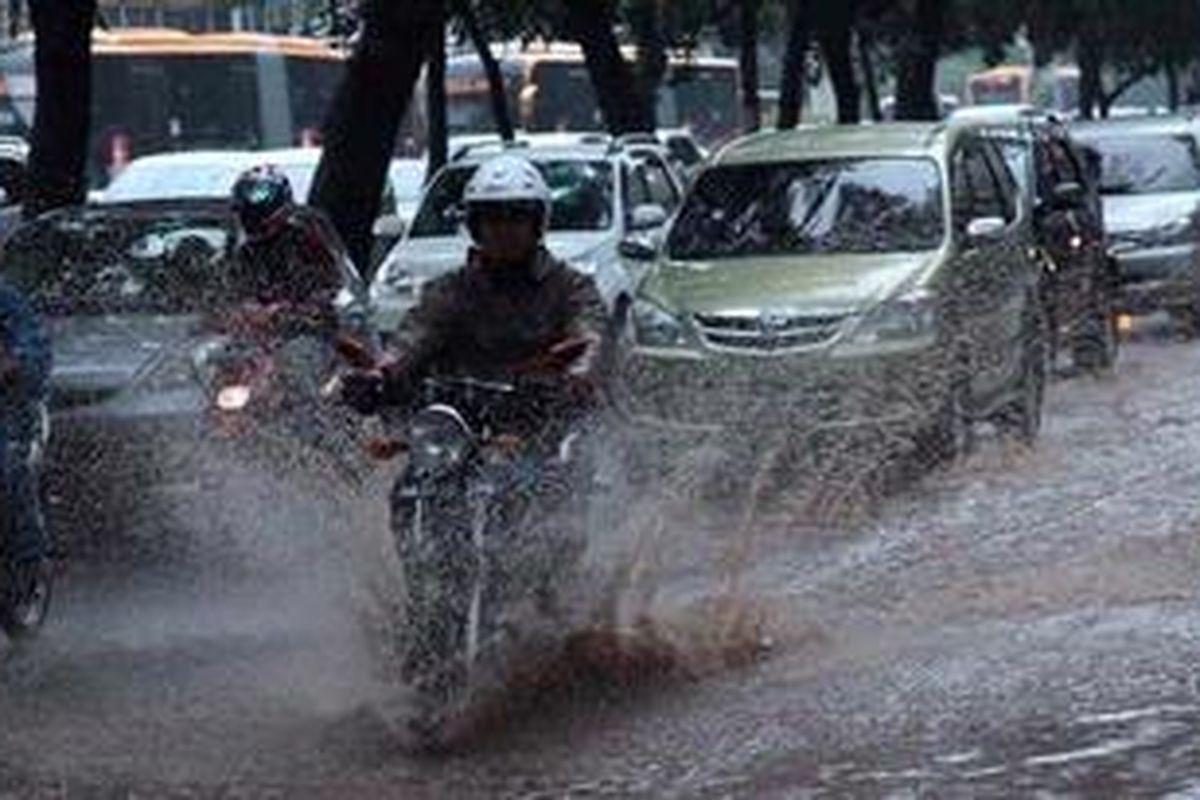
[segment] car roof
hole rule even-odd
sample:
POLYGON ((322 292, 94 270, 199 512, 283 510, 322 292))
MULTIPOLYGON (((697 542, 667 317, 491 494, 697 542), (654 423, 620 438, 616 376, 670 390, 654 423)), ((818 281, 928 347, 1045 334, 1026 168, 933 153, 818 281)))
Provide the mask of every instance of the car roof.
POLYGON ((894 157, 937 156, 946 151, 960 135, 961 128, 952 128, 940 123, 890 123, 875 125, 847 126, 807 126, 788 131, 762 133, 743 138, 727 146, 715 159, 716 164, 746 164, 818 159, 833 157, 861 157, 865 156, 894 157))
MULTIPOLYGON (((217 165, 228 165, 233 168, 272 164, 282 166, 317 166, 323 150, 315 147, 301 148, 297 147, 255 151, 237 150, 203 150, 152 154, 138 157, 131 162, 130 166, 177 168, 217 165)), ((424 169, 424 161, 417 159, 392 159, 389 163, 389 171, 412 169, 424 169)), ((4 148, 4 141, 0 138, 0 148, 4 148)))
POLYGON ((513 143, 505 143, 496 135, 471 135, 452 138, 450 145, 450 163, 455 164, 478 164, 503 154, 527 155, 538 160, 606 160, 623 152, 651 150, 666 158, 666 146, 653 134, 634 134, 615 138, 604 132, 558 132, 554 133, 517 134, 513 143))
POLYGON ((1070 129, 1073 134, 1086 139, 1099 139, 1108 136, 1167 135, 1197 132, 1197 123, 1193 117, 1185 115, 1148 115, 1140 117, 1125 117, 1106 120, 1077 122, 1071 125, 1070 129))

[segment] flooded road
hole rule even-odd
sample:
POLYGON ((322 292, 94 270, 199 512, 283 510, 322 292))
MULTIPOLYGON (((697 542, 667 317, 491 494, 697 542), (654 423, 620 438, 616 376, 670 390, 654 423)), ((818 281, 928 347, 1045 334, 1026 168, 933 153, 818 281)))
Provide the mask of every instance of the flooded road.
POLYGON ((499 723, 465 750, 437 758, 405 755, 379 709, 388 704, 353 608, 353 569, 323 569, 321 547, 297 544, 261 551, 249 564, 197 557, 131 574, 114 568, 80 567, 64 580, 54 622, 34 648, 0 654, 0 794, 189 796, 618 797, 1100 797, 1113 796, 1200 797, 1200 369, 1200 345, 1149 341, 1128 345, 1116 377, 1059 381, 1050 390, 1044 439, 1033 452, 986 440, 974 456, 897 493, 869 515, 816 523, 782 504, 756 519, 752 547, 731 547, 729 520, 675 521, 661 532, 639 608, 670 646, 675 669, 645 680, 593 681, 573 692, 564 687, 499 723), (728 658, 722 627, 725 619, 751 620, 753 645, 770 644, 764 658, 728 658), (732 557, 742 565, 734 589, 717 578, 732 557))

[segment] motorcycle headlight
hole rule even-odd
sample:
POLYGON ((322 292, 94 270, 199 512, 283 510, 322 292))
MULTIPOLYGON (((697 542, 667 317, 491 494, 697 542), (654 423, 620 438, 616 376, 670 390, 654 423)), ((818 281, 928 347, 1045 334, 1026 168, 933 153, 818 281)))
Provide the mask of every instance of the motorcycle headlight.
POLYGON ((687 332, 683 323, 678 317, 648 300, 640 299, 635 301, 631 309, 631 322, 635 343, 642 346, 667 348, 685 346, 687 342, 687 332))
POLYGON ((897 297, 885 302, 869 313, 841 350, 845 353, 883 349, 911 349, 932 345, 936 339, 938 319, 936 296, 933 292, 922 289, 897 297))
POLYGON ((472 448, 473 436, 465 421, 455 410, 447 406, 434 406, 417 414, 410 424, 408 440, 411 467, 419 474, 437 476, 453 470, 461 465, 469 456, 472 448))
POLYGON ((249 386, 237 384, 224 387, 218 391, 215 402, 218 409, 223 412, 234 413, 244 410, 249 404, 252 396, 252 392, 249 386))

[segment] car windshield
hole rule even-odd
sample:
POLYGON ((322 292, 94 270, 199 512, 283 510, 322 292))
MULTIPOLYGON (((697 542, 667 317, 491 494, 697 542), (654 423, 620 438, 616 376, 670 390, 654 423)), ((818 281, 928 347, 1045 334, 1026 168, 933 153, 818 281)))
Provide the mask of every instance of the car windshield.
POLYGON ((199 312, 219 296, 233 239, 231 221, 211 216, 159 216, 153 219, 98 212, 48 216, 18 230, 5 246, 4 277, 26 292, 38 310, 52 316, 85 316, 117 314, 167 314, 199 312))
POLYGON ((1155 193, 1200 190, 1200 156, 1195 138, 1187 134, 1175 135, 1149 135, 1103 136, 1086 139, 1101 155, 1101 191, 1106 194, 1151 194, 1155 193))
POLYGON ((103 201, 112 203, 175 199, 228 197, 235 181, 245 166, 240 163, 220 162, 183 164, 167 162, 134 162, 117 177, 104 192, 103 201))
MULTIPOLYGON (((553 196, 553 204, 550 230, 556 232, 582 232, 607 230, 615 223, 613 171, 609 162, 577 160, 534 161, 545 178, 553 196)), ((465 188, 478 165, 452 167, 442 172, 429 190, 413 225, 412 234, 413 238, 453 236, 457 233, 463 218, 462 199, 465 188)))
POLYGON ((670 257, 683 260, 739 255, 769 255, 823 253, 865 253, 923 251, 937 248, 946 233, 940 174, 933 160, 905 158, 901 159, 848 159, 728 166, 707 170, 699 179, 670 234, 668 244, 670 257))

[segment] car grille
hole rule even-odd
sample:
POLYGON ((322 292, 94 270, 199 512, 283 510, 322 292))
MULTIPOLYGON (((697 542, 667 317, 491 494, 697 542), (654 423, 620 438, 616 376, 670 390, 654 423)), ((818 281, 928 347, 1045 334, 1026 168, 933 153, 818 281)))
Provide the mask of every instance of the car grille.
POLYGON ((847 315, 802 315, 765 312, 760 314, 695 314, 693 318, 700 334, 706 343, 715 348, 757 352, 777 352, 814 347, 832 340, 840 330, 847 315))

